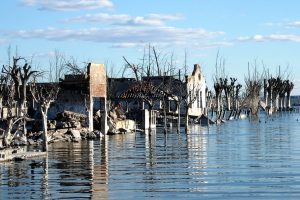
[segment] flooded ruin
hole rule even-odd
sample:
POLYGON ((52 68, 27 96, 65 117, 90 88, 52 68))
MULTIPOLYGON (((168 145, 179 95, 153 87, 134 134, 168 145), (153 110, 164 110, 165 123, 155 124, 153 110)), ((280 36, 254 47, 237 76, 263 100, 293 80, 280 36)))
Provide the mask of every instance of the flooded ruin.
POLYGON ((0 193, 1 199, 59 199, 143 199, 147 198, 160 199, 170 198, 209 199, 237 199, 241 198, 252 199, 263 199, 267 197, 272 199, 293 198, 300 195, 300 185, 299 181, 300 152, 299 143, 300 117, 299 113, 279 113, 271 116, 261 116, 259 121, 246 119, 229 121, 223 124, 203 127, 194 124, 190 128, 191 132, 187 134, 183 131, 178 134, 170 128, 170 133, 166 135, 159 129, 150 135, 142 133, 135 133, 108 135, 97 140, 83 140, 78 143, 66 142, 61 142, 50 144, 47 158, 37 158, 19 162, 0 163, 1 175, 0 193))

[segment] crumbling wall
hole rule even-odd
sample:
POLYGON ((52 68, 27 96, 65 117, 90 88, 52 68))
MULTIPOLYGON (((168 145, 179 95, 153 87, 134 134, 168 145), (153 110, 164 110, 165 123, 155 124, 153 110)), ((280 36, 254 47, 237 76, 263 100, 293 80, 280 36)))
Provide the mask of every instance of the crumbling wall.
POLYGON ((90 63, 88 67, 89 80, 90 94, 93 97, 101 97, 106 98, 106 73, 105 68, 103 64, 96 64, 90 63))
POLYGON ((196 64, 195 63, 194 68, 192 75, 187 77, 187 91, 189 91, 193 94, 190 94, 190 95, 193 100, 194 96, 196 100, 195 100, 191 106, 191 109, 189 109, 189 115, 194 116, 200 116, 205 113, 204 112, 206 108, 206 92, 205 94, 206 86, 206 82, 201 70, 201 68, 199 64, 196 64))
POLYGON ((89 128, 91 132, 94 128, 93 127, 93 119, 94 111, 96 111, 100 110, 101 122, 101 132, 105 134, 105 132, 106 134, 108 129, 107 120, 107 90, 106 92, 107 85, 107 81, 105 68, 103 64, 98 64, 90 63, 88 66, 89 88, 89 111, 88 115, 89 121, 89 128), (94 103, 96 99, 98 103, 94 103), (98 105, 100 107, 94 107, 98 105))
POLYGON ((86 99, 85 95, 76 90, 64 90, 60 92, 57 99, 51 106, 48 112, 48 119, 54 119, 56 116, 56 114, 65 111, 70 111, 86 115, 87 114, 86 109, 86 99))

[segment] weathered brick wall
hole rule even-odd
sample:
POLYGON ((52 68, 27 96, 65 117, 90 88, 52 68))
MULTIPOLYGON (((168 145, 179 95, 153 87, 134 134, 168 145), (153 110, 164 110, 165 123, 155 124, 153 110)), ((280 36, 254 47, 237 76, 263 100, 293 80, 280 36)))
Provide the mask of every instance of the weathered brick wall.
MULTIPOLYGON (((100 109, 101 119, 101 132, 106 134, 108 129, 107 124, 107 120, 106 113, 107 115, 106 106, 106 96, 107 98, 106 91, 107 85, 106 73, 105 68, 103 64, 96 64, 90 63, 88 66, 89 86, 91 100, 92 99, 93 103, 91 104, 93 107, 89 109, 97 110, 100 109), (97 103, 97 98, 95 97, 101 97, 98 99, 99 101, 98 103, 97 103), (98 104, 99 103, 101 104, 97 106, 97 105, 98 104)), ((93 130, 93 123, 91 123, 93 119, 92 112, 90 112, 89 117, 89 127, 90 131, 93 130)))
POLYGON ((105 97, 106 99, 106 75, 105 68, 103 64, 96 64, 90 63, 88 67, 88 72, 90 79, 90 93, 92 97, 105 97))

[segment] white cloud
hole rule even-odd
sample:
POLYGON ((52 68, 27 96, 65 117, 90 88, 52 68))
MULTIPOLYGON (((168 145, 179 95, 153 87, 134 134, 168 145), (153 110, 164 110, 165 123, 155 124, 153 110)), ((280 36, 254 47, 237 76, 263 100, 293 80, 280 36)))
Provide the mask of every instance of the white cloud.
POLYGON ((130 16, 126 14, 115 14, 99 13, 97 14, 87 14, 85 15, 72 18, 66 20, 66 22, 79 22, 84 23, 91 22, 106 23, 118 25, 128 25, 132 26, 141 25, 159 26, 163 26, 165 21, 175 20, 179 20, 183 18, 179 15, 170 15, 154 14, 150 14, 144 17, 145 16, 130 16))
POLYGON ((113 3, 109 0, 20 0, 20 1, 23 5, 30 6, 35 6, 39 7, 39 9, 63 11, 70 11, 88 9, 88 10, 92 9, 103 8, 109 8, 113 7, 113 3))
POLYGON ((100 13, 96 14, 88 14, 81 16, 76 17, 65 20, 67 22, 79 22, 83 23, 90 22, 99 22, 104 23, 102 22, 110 23, 125 22, 131 19, 131 18, 129 15, 125 14, 111 14, 103 13, 100 13))
MULTIPOLYGON (((126 25, 133 25, 131 26, 138 25, 142 25, 147 26, 145 25, 156 26, 163 26, 164 24, 162 20, 149 18, 142 17, 138 16, 138 17, 133 18, 129 20, 124 23, 126 25)), ((122 23, 118 23, 121 25, 122 25, 122 23)))
POLYGON ((262 35, 246 36, 238 37, 237 40, 240 41, 253 41, 257 42, 274 41, 283 41, 296 42, 300 42, 300 35, 288 34, 272 34, 268 35, 262 35))
POLYGON ((203 49, 207 49, 216 48, 224 46, 230 46, 234 45, 230 42, 224 41, 220 41, 222 42, 214 42, 201 44, 201 43, 197 45, 197 47, 203 49))
POLYGON ((267 22, 262 24, 265 26, 270 27, 281 27, 285 24, 284 23, 280 22, 275 22, 277 23, 271 22, 267 22))
MULTIPOLYGON (((182 18, 182 17, 178 15, 170 15, 154 14, 150 14, 150 15, 143 17, 144 16, 131 17, 131 19, 122 24, 124 25, 143 25, 162 26, 165 24, 164 21, 177 20, 183 19, 182 18)), ((121 24, 123 23, 119 23, 121 24)))
MULTIPOLYGON (((106 43, 115 48, 131 48, 143 46, 148 43, 155 44, 162 46, 169 46, 201 48, 212 48, 231 45, 227 42, 222 40, 217 42, 224 33, 220 31, 210 31, 200 28, 183 28, 168 26, 166 22, 185 19, 179 14, 161 14, 153 13, 142 16, 134 16, 126 14, 95 13, 97 14, 87 14, 67 19, 64 21, 71 23, 96 23, 97 28, 76 29, 60 28, 46 28, 27 30, 11 31, 8 35, 16 38, 31 39, 43 39, 57 41, 78 40, 102 43, 106 43), (106 28, 101 28, 107 26, 106 28)), ((67 10, 92 9, 102 7, 113 7, 111 0, 24 0, 20 0, 24 5, 31 6, 35 6, 41 9, 56 10, 67 10)))
POLYGON ((284 22, 279 22, 273 23, 275 22, 270 22, 264 23, 265 26, 274 27, 282 27, 290 29, 291 28, 300 28, 300 21, 282 21, 284 22))
MULTIPOLYGON (((150 44, 146 42, 134 42, 130 43, 124 42, 122 43, 115 43, 111 45, 111 48, 144 48, 150 44)), ((168 43, 162 42, 156 43, 158 42, 151 42, 151 45, 159 48, 165 48, 170 46, 170 44, 168 43)))
POLYGON ((260 42, 261 41, 263 41, 267 38, 261 35, 254 35, 253 38, 253 40, 260 42))
POLYGON ((300 28, 300 21, 292 21, 294 22, 289 22, 285 24, 286 27, 291 28, 300 28))
POLYGON ((164 20, 180 20, 184 18, 180 15, 170 15, 158 14, 152 13, 154 14, 149 14, 148 17, 153 19, 164 20))
POLYGON ((50 58, 55 56, 55 52, 54 51, 51 51, 47 52, 42 52, 34 53, 28 57, 39 58, 50 58))
MULTIPOLYGON (((120 43, 112 44, 111 47, 114 48, 132 48, 139 47, 143 47, 147 44, 145 43, 128 43, 124 42, 126 43, 120 43)), ((152 45, 154 45, 153 43, 152 45)))
POLYGON ((178 28, 166 26, 160 27, 153 26, 147 27, 137 27, 121 26, 123 27, 105 28, 73 29, 61 29, 53 28, 29 30, 22 30, 11 33, 11 36, 22 38, 35 39, 37 38, 58 41, 73 40, 77 40, 90 41, 102 43, 111 43, 115 45, 120 44, 127 44, 127 46, 132 46, 133 44, 146 43, 155 43, 175 45, 196 46, 201 47, 201 44, 208 48, 210 44, 214 46, 219 45, 225 45, 226 42, 218 42, 212 41, 225 34, 222 32, 214 32, 208 31, 204 29, 198 28, 199 29, 191 28, 178 28))

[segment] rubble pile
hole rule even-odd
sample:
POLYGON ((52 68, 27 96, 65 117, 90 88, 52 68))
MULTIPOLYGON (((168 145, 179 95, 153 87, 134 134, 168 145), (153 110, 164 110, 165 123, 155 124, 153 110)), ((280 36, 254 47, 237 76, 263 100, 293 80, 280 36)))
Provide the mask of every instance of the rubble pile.
MULTIPOLYGON (((69 142, 78 142, 82 139, 89 139, 93 140, 101 137, 104 135, 100 131, 96 130, 90 133, 87 127, 87 117, 86 115, 69 111, 65 111, 57 114, 55 120, 48 120, 48 139, 49 143, 60 142, 58 141, 69 142)), ((34 131, 29 133, 27 143, 29 145, 42 145, 42 132, 40 128, 39 131, 34 131)), ((39 123, 38 127, 41 127, 41 122, 37 122, 39 123)))
POLYGON ((108 130, 108 134, 118 134, 122 133, 133 132, 135 129, 135 122, 132 120, 126 119, 126 117, 123 110, 119 107, 117 106, 115 107, 109 111, 108 118, 108 125, 109 129, 108 130))
POLYGON ((56 124, 56 128, 74 128, 79 129, 79 128, 87 126, 86 117, 87 119, 86 115, 69 111, 63 111, 65 112, 58 113, 56 117, 56 121, 59 122, 56 124))

